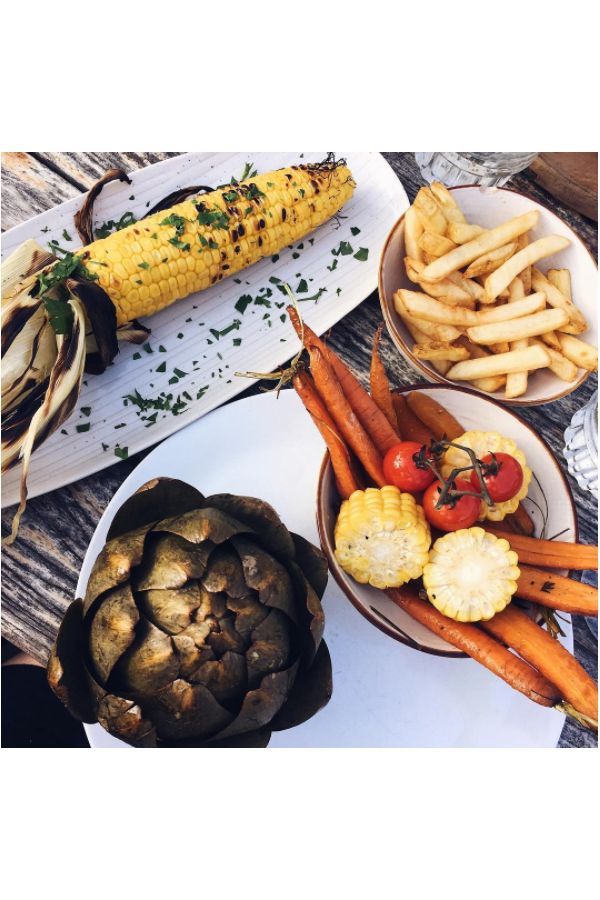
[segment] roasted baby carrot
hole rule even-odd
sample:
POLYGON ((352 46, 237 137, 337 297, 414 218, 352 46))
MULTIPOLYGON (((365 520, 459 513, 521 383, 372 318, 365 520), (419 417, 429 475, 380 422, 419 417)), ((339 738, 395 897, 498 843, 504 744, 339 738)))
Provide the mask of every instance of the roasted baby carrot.
POLYGON ((342 499, 347 499, 356 490, 360 488, 359 480, 354 471, 351 455, 335 424, 325 408, 308 373, 303 371, 296 374, 293 379, 293 385, 323 438, 327 446, 335 476, 338 492, 342 499))
POLYGON ((376 332, 373 345, 370 372, 370 381, 371 395, 376 404, 384 414, 392 427, 396 429, 397 425, 396 416, 392 400, 392 395, 389 380, 382 361, 379 354, 379 346, 383 325, 381 325, 376 332))
POLYGON ((399 441, 399 436, 371 397, 352 373, 342 361, 306 324, 302 323, 296 310, 290 305, 287 310, 291 322, 299 337, 305 344, 310 341, 312 345, 318 347, 323 355, 334 370, 349 403, 364 429, 368 434, 382 456, 386 453, 388 449, 399 441))
POLYGON ((544 570, 522 564, 519 559, 520 576, 517 582, 516 596, 550 608, 566 612, 591 616, 598 616, 598 593, 597 588, 544 570))
POLYGON ((543 540, 510 532, 503 527, 503 522, 496 524, 485 522, 485 529, 499 537, 505 538, 518 556, 520 563, 551 568, 562 568, 572 570, 598 570, 598 547, 594 545, 587 545, 556 541, 543 540))
POLYGON ((454 441, 465 433, 464 428, 447 409, 426 393, 413 391, 407 395, 407 403, 414 414, 433 434, 437 440, 444 438, 454 441))
POLYGON ((333 369, 318 346, 309 341, 305 345, 310 357, 310 370, 317 390, 324 405, 339 431, 360 462, 371 479, 381 488, 387 483, 382 470, 382 460, 378 451, 360 422, 344 393, 333 369))
POLYGON ((406 586, 399 589, 390 589, 386 592, 391 599, 414 619, 445 640, 480 663, 511 686, 540 705, 551 707, 561 698, 561 693, 551 681, 526 662, 513 654, 500 643, 475 625, 457 622, 445 616, 427 601, 421 599, 414 588, 406 586))
POLYGON ((502 611, 486 622, 481 623, 482 628, 512 649, 533 666, 557 687, 562 698, 568 702, 576 711, 597 722, 598 712, 598 688, 594 681, 575 658, 560 643, 512 603, 502 611))
POLYGON ((433 433, 414 414, 407 404, 405 395, 397 393, 393 393, 393 402, 398 422, 398 425, 404 439, 408 441, 415 441, 421 444, 429 445, 433 437, 433 433))

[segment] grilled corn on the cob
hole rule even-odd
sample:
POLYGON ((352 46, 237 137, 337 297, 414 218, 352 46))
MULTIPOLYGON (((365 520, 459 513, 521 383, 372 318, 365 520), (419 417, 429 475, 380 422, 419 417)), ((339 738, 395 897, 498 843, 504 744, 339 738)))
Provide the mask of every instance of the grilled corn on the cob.
POLYGON ((427 559, 431 538, 429 528, 422 509, 411 494, 400 492, 395 486, 386 486, 380 489, 368 488, 364 491, 355 491, 342 505, 335 529, 335 554, 343 569, 360 583, 368 583, 377 588, 399 587, 409 580, 420 577, 427 559))
MULTIPOLYGON (((466 432, 460 437, 456 439, 455 443, 471 448, 479 460, 491 452, 503 452, 512 456, 520 463, 523 471, 523 481, 519 492, 508 501, 496 503, 492 507, 482 501, 479 519, 483 520, 500 521, 517 509, 519 502, 527 496, 529 486, 532 476, 531 470, 527 465, 526 457, 513 440, 505 437, 496 432, 489 432, 472 430, 466 432)), ((470 460, 466 453, 454 447, 450 447, 445 451, 441 472, 444 478, 448 477, 453 468, 470 465, 470 460)))
POLYGON ((489 619, 507 606, 516 590, 520 572, 517 566, 518 558, 505 539, 497 537, 478 527, 471 527, 446 534, 435 542, 429 554, 429 561, 423 570, 423 583, 431 603, 444 615, 461 622, 471 622, 489 619))

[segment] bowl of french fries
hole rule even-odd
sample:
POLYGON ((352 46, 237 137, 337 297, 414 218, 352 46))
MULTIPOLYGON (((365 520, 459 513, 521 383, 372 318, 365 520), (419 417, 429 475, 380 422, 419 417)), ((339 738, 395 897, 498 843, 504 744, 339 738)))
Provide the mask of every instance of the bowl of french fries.
POLYGON ((413 203, 389 233, 380 259, 379 290, 383 314, 389 332, 398 349, 429 380, 443 384, 452 383, 487 393, 509 405, 535 405, 550 402, 573 392, 597 367, 597 265, 584 244, 566 223, 548 209, 517 192, 504 189, 483 192, 478 186, 449 189, 437 182, 420 189, 413 203))

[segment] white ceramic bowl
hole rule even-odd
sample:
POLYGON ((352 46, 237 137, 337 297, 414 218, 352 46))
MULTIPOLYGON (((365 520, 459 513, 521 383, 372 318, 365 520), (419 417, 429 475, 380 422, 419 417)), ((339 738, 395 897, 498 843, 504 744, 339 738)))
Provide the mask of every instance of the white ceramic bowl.
MULTIPOLYGON (((545 535, 550 538, 560 534, 560 541, 577 541, 577 524, 575 507, 571 491, 559 465, 549 447, 535 431, 514 413, 477 392, 453 386, 416 385, 413 389, 427 392, 453 414, 466 429, 495 430, 513 439, 526 456, 534 475, 524 505, 534 521, 537 536, 541 534, 545 518, 545 535)), ((334 555, 334 528, 340 505, 328 453, 325 455, 321 469, 317 493, 317 521, 322 547, 327 556, 331 573, 355 608, 375 626, 393 638, 418 650, 439 655, 463 657, 462 653, 429 631, 391 601, 383 591, 357 582, 341 569, 334 555)), ((400 392, 407 393, 412 389, 407 387, 400 392)))
MULTIPOLYGON (((482 190, 476 186, 453 188, 457 201, 469 222, 489 228, 536 208, 540 213, 539 224, 529 233, 534 240, 553 233, 569 238, 571 244, 566 250, 542 260, 537 265, 544 272, 551 267, 567 267, 571 274, 573 299, 591 326, 581 338, 597 346, 597 266, 590 252, 573 230, 549 209, 517 192, 509 189, 482 190)), ((428 380, 442 384, 452 383, 436 372, 428 362, 417 359, 412 352, 414 341, 394 309, 393 296, 398 289, 421 290, 409 280, 405 272, 404 221, 403 215, 390 231, 381 255, 379 273, 379 292, 384 319, 392 339, 400 351, 428 380)), ((522 397, 506 400, 502 391, 492 395, 508 405, 521 406, 544 404, 565 396, 580 386, 590 374, 582 369, 576 381, 567 384, 548 369, 533 372, 529 377, 527 391, 522 397)))

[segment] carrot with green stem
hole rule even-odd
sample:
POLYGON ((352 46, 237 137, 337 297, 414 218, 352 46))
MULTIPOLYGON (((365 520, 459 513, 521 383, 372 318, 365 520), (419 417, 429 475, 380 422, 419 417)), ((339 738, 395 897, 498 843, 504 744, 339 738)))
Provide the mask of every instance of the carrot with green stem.
POLYGON ((299 338, 305 345, 309 342, 320 350, 325 359, 333 369, 349 404, 381 456, 385 455, 388 449, 400 440, 399 436, 375 402, 353 374, 336 354, 302 321, 298 312, 293 305, 289 305, 287 311, 291 322, 299 338))
POLYGON ((319 347, 310 340, 305 345, 310 357, 310 370, 317 390, 325 407, 345 441, 346 441, 373 482, 381 487, 387 483, 383 473, 381 456, 365 430, 347 399, 333 369, 319 347))
POLYGON ((388 377, 379 353, 379 347, 383 326, 384 325, 380 325, 376 332, 373 344, 370 372, 370 382, 371 396, 386 418, 394 429, 399 430, 392 399, 392 394, 388 377))
POLYGON ((594 545, 588 545, 535 538, 510 532, 504 526, 504 521, 496 524, 485 522, 485 529, 499 537, 506 539, 519 558, 519 563, 535 566, 560 569, 577 570, 598 570, 598 547, 594 545))
POLYGON ((526 662, 513 654, 495 639, 472 624, 458 622, 443 615, 430 603, 420 598, 415 588, 405 586, 399 589, 389 589, 385 591, 392 601, 419 623, 481 664, 512 687, 540 705, 552 707, 561 699, 561 695, 554 683, 526 662))
POLYGON ((350 453, 335 424, 325 408, 310 376, 306 371, 299 371, 293 378, 293 386, 298 394, 322 436, 326 444, 335 476, 338 492, 342 499, 348 499, 354 491, 359 490, 361 486, 354 470, 353 462, 350 453))

